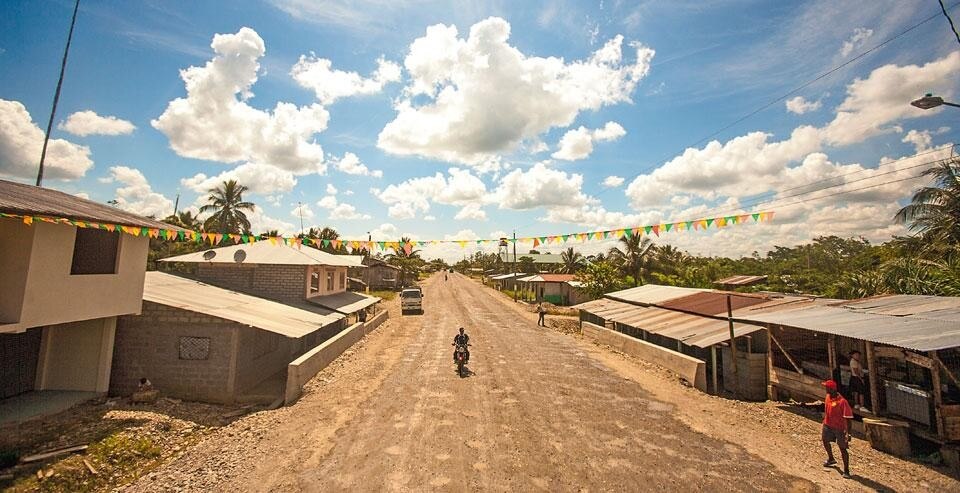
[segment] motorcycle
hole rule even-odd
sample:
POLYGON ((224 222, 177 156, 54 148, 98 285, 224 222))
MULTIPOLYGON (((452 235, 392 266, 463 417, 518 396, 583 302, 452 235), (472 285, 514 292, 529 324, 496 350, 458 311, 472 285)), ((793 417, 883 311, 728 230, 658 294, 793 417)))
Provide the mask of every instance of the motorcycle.
POLYGON ((471 346, 471 344, 453 344, 455 347, 455 362, 457 366, 458 375, 462 378, 466 375, 465 371, 465 367, 467 356, 467 346, 471 346))

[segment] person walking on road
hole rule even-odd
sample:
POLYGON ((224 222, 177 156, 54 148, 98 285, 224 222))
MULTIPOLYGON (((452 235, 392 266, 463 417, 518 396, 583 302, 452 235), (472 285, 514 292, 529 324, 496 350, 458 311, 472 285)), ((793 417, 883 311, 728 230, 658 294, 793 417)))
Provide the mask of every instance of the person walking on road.
POLYGON ((538 315, 538 326, 546 327, 545 320, 545 314, 546 310, 543 306, 542 301, 539 301, 536 308, 538 315))
POLYGON ((848 446, 850 438, 849 429, 849 421, 853 419, 853 411, 846 399, 838 391, 838 386, 834 380, 829 380, 822 382, 827 392, 824 401, 825 410, 821 436, 822 442, 827 454, 827 461, 822 465, 828 468, 837 464, 833 454, 831 442, 837 442, 843 464, 843 478, 850 478, 848 446))

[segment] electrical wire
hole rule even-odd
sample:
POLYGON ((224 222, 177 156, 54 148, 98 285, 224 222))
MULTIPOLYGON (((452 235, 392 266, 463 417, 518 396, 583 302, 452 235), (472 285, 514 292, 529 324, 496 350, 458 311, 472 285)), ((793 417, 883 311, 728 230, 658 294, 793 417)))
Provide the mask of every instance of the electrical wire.
POLYGON ((955 35, 959 45, 960 43, 960 32, 959 34, 956 27, 954 24, 952 19, 948 13, 943 1, 944 0, 938 0, 941 7, 943 15, 945 16, 949 23, 950 27, 955 35))

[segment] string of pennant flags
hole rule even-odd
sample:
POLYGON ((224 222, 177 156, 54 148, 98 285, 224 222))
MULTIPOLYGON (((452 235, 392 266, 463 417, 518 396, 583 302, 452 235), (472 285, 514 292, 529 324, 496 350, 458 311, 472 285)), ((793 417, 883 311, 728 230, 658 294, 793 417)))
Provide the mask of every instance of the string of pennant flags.
POLYGON ((21 219, 24 224, 31 225, 36 222, 67 224, 82 228, 92 228, 169 241, 188 241, 211 244, 211 246, 269 241, 273 244, 298 245, 303 244, 338 249, 349 246, 353 250, 404 250, 408 252, 413 248, 441 244, 458 244, 462 249, 474 244, 479 246, 502 242, 530 244, 534 247, 553 244, 565 244, 572 241, 579 242, 597 241, 615 238, 648 235, 660 236, 661 234, 717 229, 754 222, 768 222, 773 219, 774 211, 751 213, 616 229, 553 235, 498 239, 440 240, 380 241, 336 239, 317 239, 306 237, 285 237, 279 236, 263 237, 254 235, 200 232, 183 229, 167 229, 122 225, 56 217, 0 213, 0 217, 21 219))

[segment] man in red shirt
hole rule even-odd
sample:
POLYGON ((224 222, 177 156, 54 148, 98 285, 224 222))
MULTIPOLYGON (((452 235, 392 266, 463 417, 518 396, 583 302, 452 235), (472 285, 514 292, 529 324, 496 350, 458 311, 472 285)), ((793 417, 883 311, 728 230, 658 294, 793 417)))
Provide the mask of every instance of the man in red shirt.
POLYGON ((843 478, 850 478, 848 447, 850 437, 849 432, 849 420, 853 419, 853 411, 846 399, 838 391, 838 386, 834 380, 829 380, 822 382, 828 393, 824 399, 825 410, 821 436, 823 445, 827 453, 828 458, 823 467, 829 467, 836 464, 832 449, 831 442, 836 441, 843 461, 843 478))

